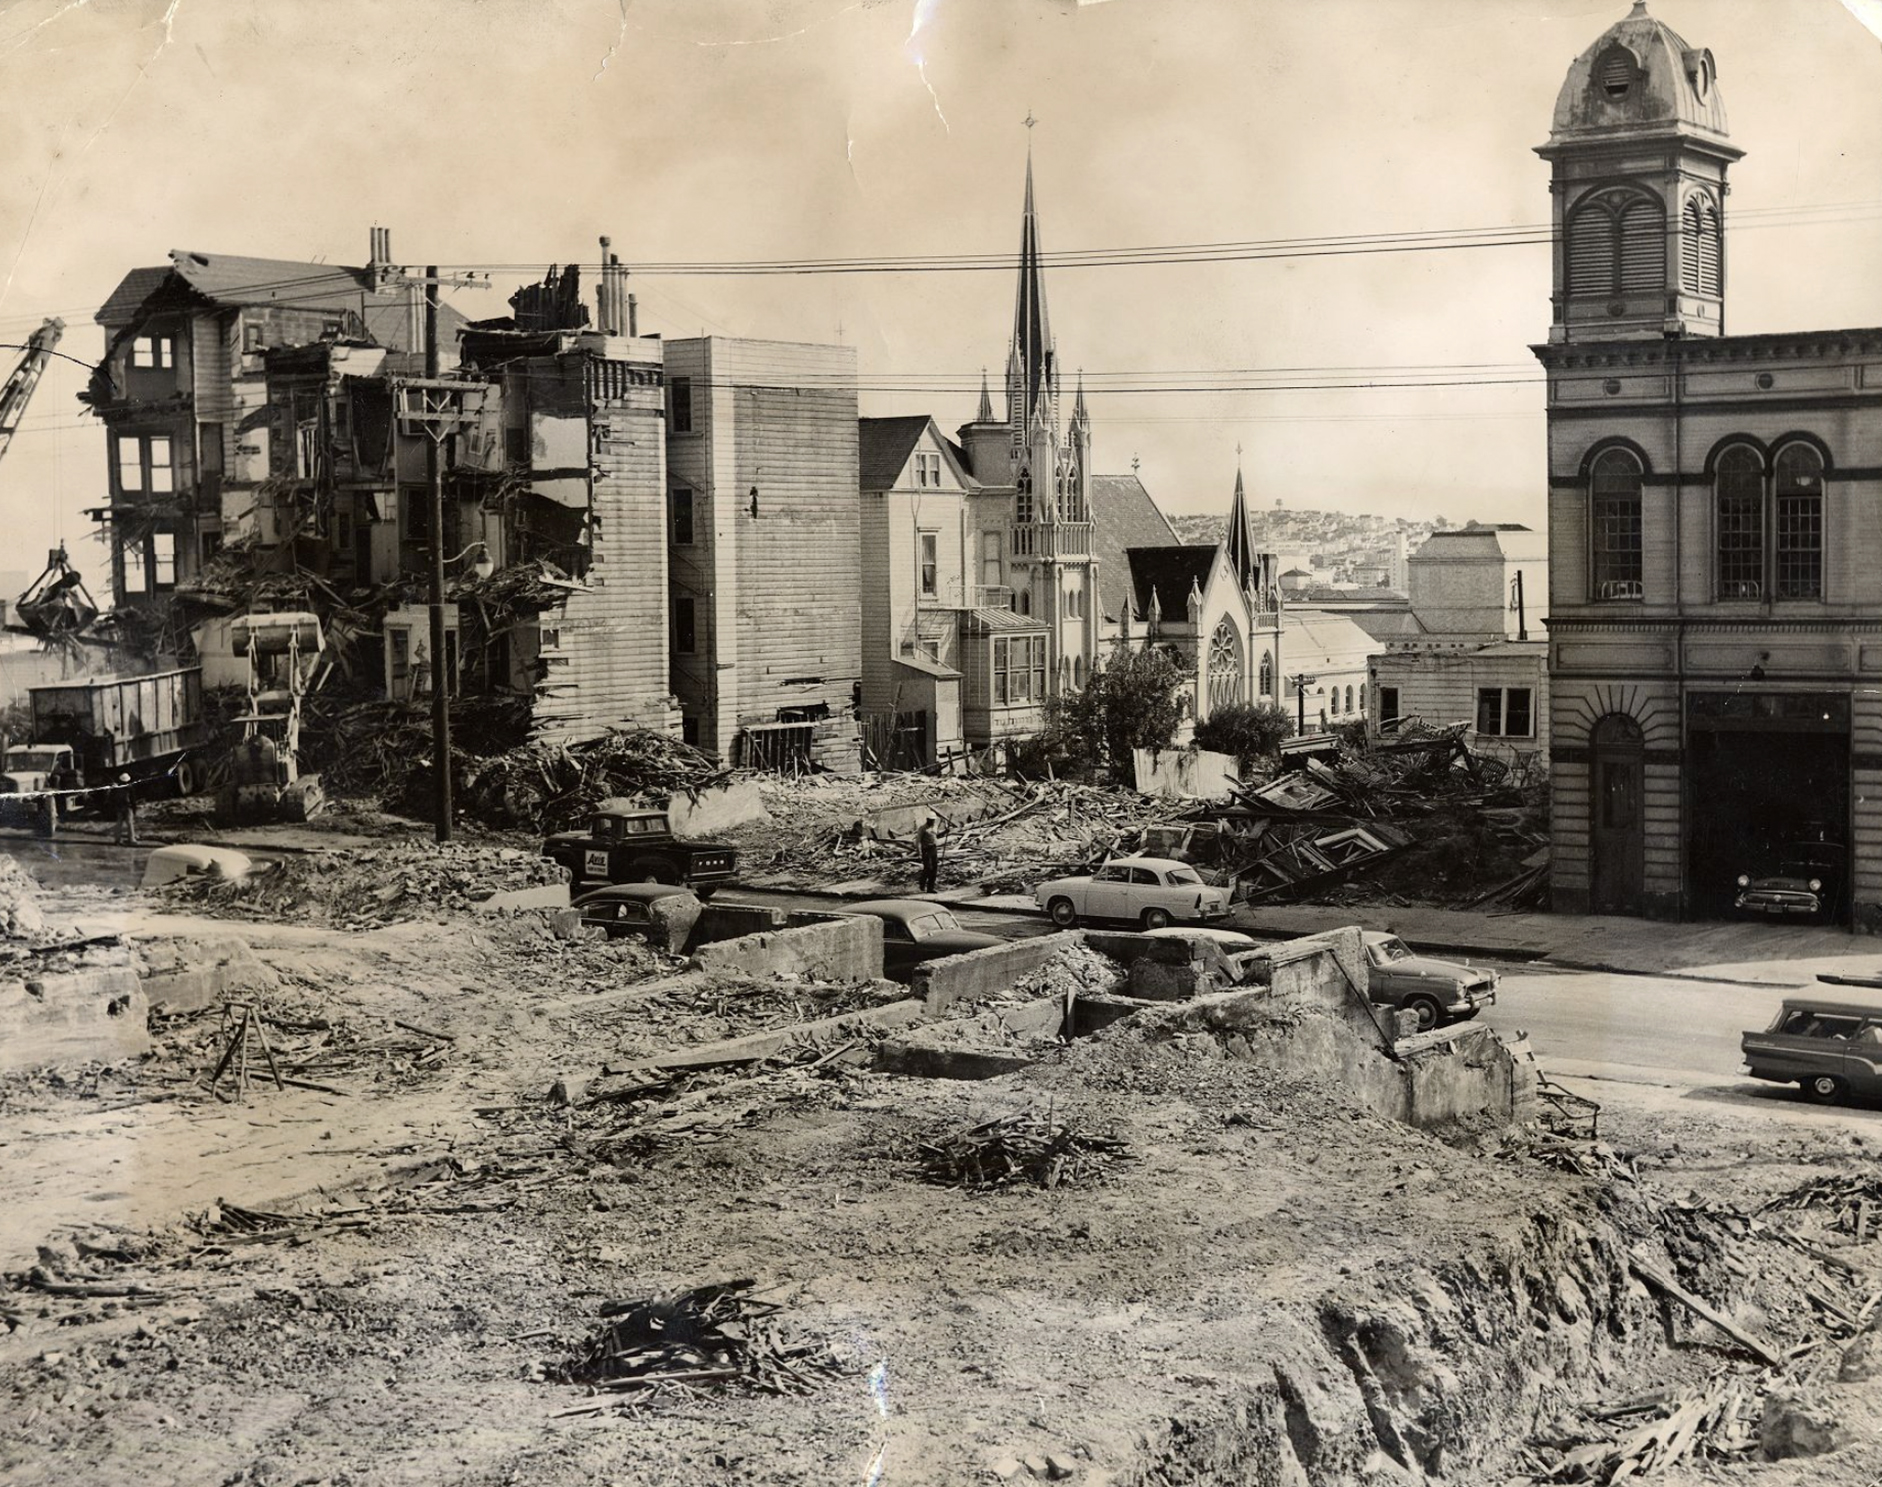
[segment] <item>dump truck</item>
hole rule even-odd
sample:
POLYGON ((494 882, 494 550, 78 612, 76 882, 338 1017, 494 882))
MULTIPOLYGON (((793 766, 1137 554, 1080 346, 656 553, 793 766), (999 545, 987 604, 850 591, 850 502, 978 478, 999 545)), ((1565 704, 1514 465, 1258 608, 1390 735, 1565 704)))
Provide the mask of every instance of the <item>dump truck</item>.
POLYGON ((666 811, 619 799, 603 800, 585 832, 552 833, 544 842, 542 854, 569 869, 572 895, 586 887, 606 883, 650 882, 687 885, 702 899, 736 875, 738 850, 731 844, 680 840, 673 835, 666 811))
MULTIPOLYGON (((204 772, 198 751, 208 742, 208 725, 203 721, 201 667, 187 667, 141 675, 97 677, 30 688, 31 738, 8 746, 0 779, 0 795, 27 795, 49 789, 56 772, 64 789, 77 792, 62 804, 62 810, 92 804, 90 792, 113 789, 128 777, 135 799, 194 794, 204 786, 204 772)), ((100 796, 97 805, 118 798, 100 796)))

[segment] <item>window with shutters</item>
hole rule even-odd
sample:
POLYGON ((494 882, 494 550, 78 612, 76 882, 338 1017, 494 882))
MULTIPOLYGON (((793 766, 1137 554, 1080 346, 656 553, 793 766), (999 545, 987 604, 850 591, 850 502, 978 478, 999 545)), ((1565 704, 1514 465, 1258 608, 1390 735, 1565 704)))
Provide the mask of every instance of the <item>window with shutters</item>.
POLYGON ((1689 199, 1683 212, 1682 287, 1687 293, 1715 296, 1722 294, 1722 229, 1719 211, 1709 198, 1696 195, 1689 199))
POLYGON ((1665 286, 1666 251, 1665 216, 1660 203, 1646 198, 1635 198, 1622 207, 1618 217, 1620 253, 1619 286, 1623 292, 1650 292, 1665 286))
POLYGON ((1566 229, 1567 286, 1569 294, 1610 296, 1620 293, 1650 293, 1666 286, 1666 218, 1659 200, 1634 190, 1609 190, 1584 200, 1569 217, 1566 229))
POLYGON ((1642 599, 1642 500, 1643 470, 1637 458, 1625 449, 1610 449, 1597 458, 1591 470, 1591 523, 1593 596, 1597 601, 1642 599))
POLYGON ((1736 445, 1722 453, 1715 466, 1717 561, 1717 597, 1721 600, 1756 600, 1763 596, 1764 562, 1764 493, 1763 460, 1754 449, 1736 445))

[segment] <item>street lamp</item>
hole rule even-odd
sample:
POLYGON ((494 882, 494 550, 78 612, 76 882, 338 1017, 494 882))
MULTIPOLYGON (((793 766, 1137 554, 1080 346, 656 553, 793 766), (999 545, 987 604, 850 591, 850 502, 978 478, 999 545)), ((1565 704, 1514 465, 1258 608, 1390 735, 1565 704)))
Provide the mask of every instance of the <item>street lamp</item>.
POLYGON ((489 553, 486 543, 481 540, 474 542, 452 557, 445 559, 445 566, 455 563, 473 551, 479 551, 479 556, 471 566, 471 572, 478 581, 487 580, 495 572, 495 564, 489 553))
POLYGON ((1297 693, 1298 716, 1297 735, 1305 736, 1305 686, 1317 683, 1318 676, 1300 672, 1292 677, 1297 693))

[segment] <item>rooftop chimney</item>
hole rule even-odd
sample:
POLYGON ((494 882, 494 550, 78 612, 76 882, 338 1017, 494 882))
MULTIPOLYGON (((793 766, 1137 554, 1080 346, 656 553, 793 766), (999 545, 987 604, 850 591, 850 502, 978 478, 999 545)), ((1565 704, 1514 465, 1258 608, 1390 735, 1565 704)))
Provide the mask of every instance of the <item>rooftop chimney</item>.
POLYGON ((369 286, 374 292, 385 288, 392 277, 393 266, 390 260, 390 237, 389 228, 374 225, 371 229, 371 245, 367 269, 369 286))

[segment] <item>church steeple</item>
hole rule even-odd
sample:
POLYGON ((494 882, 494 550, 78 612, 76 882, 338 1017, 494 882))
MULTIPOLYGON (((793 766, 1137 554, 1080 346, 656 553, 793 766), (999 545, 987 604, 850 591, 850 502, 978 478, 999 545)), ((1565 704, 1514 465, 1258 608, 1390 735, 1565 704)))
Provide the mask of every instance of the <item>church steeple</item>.
POLYGON ((1009 365, 1009 405, 1016 432, 1031 427, 1036 412, 1043 404, 1048 424, 1056 426, 1055 396, 1057 388, 1056 356, 1047 311, 1034 195, 1032 161, 1029 147, 1027 163, 1019 270, 1014 327, 1009 365))
POLYGON ((990 389, 986 370, 983 366, 982 386, 979 407, 976 415, 975 422, 980 423, 990 423, 993 419, 992 407, 990 397, 990 389))
POLYGON ((1238 458, 1238 466, 1225 543, 1227 561, 1240 587, 1246 589, 1252 587, 1252 577, 1258 566, 1253 537, 1252 524, 1247 505, 1243 477, 1238 458))

